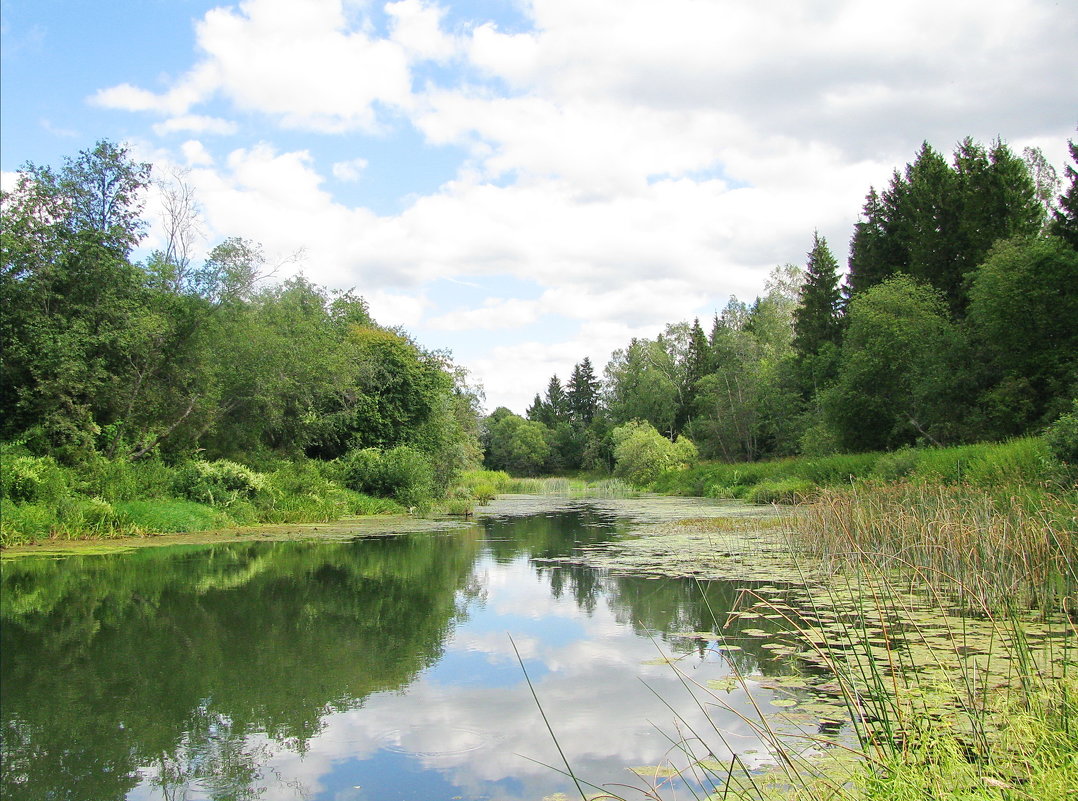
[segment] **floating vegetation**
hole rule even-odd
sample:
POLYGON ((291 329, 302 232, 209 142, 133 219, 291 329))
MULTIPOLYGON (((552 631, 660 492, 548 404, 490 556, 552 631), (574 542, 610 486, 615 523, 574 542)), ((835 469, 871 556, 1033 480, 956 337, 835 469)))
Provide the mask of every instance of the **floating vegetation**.
POLYGON ((707 681, 701 703, 739 710, 745 725, 769 744, 767 755, 736 754, 730 764, 703 768, 697 757, 709 735, 724 744, 728 735, 718 731, 674 737, 670 764, 631 769, 652 783, 640 795, 657 800, 675 777, 726 798, 971 799, 1066 799, 1078 797, 1078 635, 1072 603, 1076 595, 1074 506, 1055 498, 986 498, 967 487, 882 489, 882 498, 861 487, 828 494, 821 503, 787 517, 720 514, 658 520, 636 528, 639 537, 585 550, 574 561, 616 573, 738 580, 745 584, 738 607, 710 631, 688 631, 669 636, 695 640, 730 664, 731 676, 707 681), (748 643, 769 674, 743 673, 735 653, 748 643), (917 510, 915 492, 931 499, 917 510), (758 698, 759 690, 771 690, 772 698, 758 698))

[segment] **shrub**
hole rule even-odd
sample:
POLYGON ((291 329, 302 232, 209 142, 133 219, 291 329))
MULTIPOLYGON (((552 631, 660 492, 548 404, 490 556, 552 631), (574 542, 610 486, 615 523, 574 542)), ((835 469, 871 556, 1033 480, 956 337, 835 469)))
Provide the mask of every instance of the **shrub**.
POLYGON ((382 480, 386 491, 383 495, 393 498, 406 507, 426 507, 433 498, 434 481, 433 470, 425 455, 413 448, 406 446, 398 446, 385 452, 382 457, 382 480))
POLYGON ((399 446, 383 452, 373 448, 351 451, 342 461, 342 479, 349 489, 366 494, 393 499, 406 507, 426 507, 433 498, 434 483, 433 470, 425 455, 410 446, 399 446))
POLYGON ((51 534, 55 520, 53 510, 44 505, 29 503, 15 503, 7 499, 0 499, 0 544, 5 547, 30 542, 36 539, 47 537, 51 534))
POLYGON ((614 441, 615 475, 639 486, 651 485, 663 471, 685 465, 696 459, 696 448, 690 440, 681 436, 676 443, 663 436, 648 422, 632 421, 614 429, 612 435, 614 441))
POLYGON ((1078 467, 1078 399, 1074 399, 1072 411, 1062 415, 1046 429, 1044 439, 1050 452, 1056 459, 1072 468, 1078 467))
POLYGON ((805 479, 791 477, 782 479, 764 481, 750 488, 745 495, 745 500, 754 503, 764 503, 795 504, 800 503, 815 495, 818 488, 813 482, 805 479))
POLYGON ((240 501, 252 498, 265 488, 265 477, 237 463, 227 460, 221 460, 212 462, 191 461, 182 465, 177 472, 173 484, 173 489, 176 494, 189 500, 221 507, 227 507, 240 501))
POLYGON ((381 451, 375 448, 352 450, 339 460, 339 471, 340 481, 348 488, 357 492, 376 495, 380 495, 381 457, 381 451))
POLYGON ((113 503, 151 497, 165 497, 170 494, 175 481, 174 470, 156 458, 148 458, 133 462, 127 459, 108 459, 98 456, 87 460, 77 471, 78 490, 84 494, 100 497, 113 503))
POLYGON ((69 490, 65 470, 50 457, 17 456, 9 457, 5 454, 0 467, 0 497, 20 503, 55 503, 68 494, 69 490))

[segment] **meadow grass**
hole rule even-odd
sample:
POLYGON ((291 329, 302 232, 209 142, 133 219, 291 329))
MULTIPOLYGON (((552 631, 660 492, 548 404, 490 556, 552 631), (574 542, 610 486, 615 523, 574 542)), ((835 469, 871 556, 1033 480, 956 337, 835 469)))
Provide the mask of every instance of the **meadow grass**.
POLYGON ((765 503, 798 503, 813 499, 821 489, 846 486, 862 481, 901 481, 930 484, 966 484, 983 487, 1006 487, 1053 484, 1073 484, 1074 478, 1052 455, 1043 437, 1025 437, 998 443, 987 443, 941 448, 906 448, 896 451, 809 457, 792 457, 749 463, 702 462, 688 468, 668 470, 659 476, 651 489, 660 493, 722 498, 736 498, 765 503))
POLYGON ((62 466, 49 457, 35 457, 15 445, 0 447, 0 546, 18 545, 48 538, 72 539, 111 538, 134 535, 192 532, 263 523, 327 522, 350 516, 405 513, 405 507, 391 499, 374 497, 348 489, 338 481, 332 464, 310 461, 271 463, 269 472, 259 472, 233 462, 185 462, 174 466, 152 458, 135 463, 94 457, 76 466, 62 466))

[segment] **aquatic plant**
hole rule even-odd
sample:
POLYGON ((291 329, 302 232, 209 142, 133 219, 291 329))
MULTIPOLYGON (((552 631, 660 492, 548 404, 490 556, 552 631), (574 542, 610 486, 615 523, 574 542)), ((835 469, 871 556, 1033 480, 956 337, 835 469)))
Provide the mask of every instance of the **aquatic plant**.
POLYGON ((1013 490, 1003 495, 964 485, 909 483, 885 484, 863 483, 848 488, 825 490, 814 503, 805 507, 790 532, 798 548, 811 555, 831 562, 837 568, 866 562, 902 571, 915 583, 973 611, 1006 612, 1013 608, 1056 609, 1063 598, 1073 599, 1078 591, 1078 536, 1074 516, 1078 494, 1013 490))
MULTIPOLYGON (((631 768, 643 785, 606 790, 609 798, 805 799, 844 799, 870 801, 1044 799, 1063 801, 1078 794, 1078 690, 1073 599, 1077 590, 1073 496, 1031 491, 1000 494, 967 485, 858 483, 848 488, 827 490, 818 501, 785 518, 788 552, 803 581, 744 590, 742 604, 725 620, 715 619, 712 632, 693 633, 729 661, 731 680, 698 687, 689 674, 679 674, 701 708, 717 704, 740 715, 742 721, 767 747, 770 765, 753 766, 731 746, 723 729, 692 730, 676 707, 668 762, 631 768), (769 651, 789 664, 789 676, 763 677, 745 673, 735 655, 745 639, 759 637, 769 651), (740 688, 750 711, 726 702, 727 693, 740 688), (752 684, 775 688, 770 702, 749 691, 752 684), (771 622, 770 626, 746 627, 741 621, 771 622)), ((711 521, 681 521, 724 548, 723 518, 711 521)), ((659 533, 651 551, 671 550, 682 535, 659 533)))

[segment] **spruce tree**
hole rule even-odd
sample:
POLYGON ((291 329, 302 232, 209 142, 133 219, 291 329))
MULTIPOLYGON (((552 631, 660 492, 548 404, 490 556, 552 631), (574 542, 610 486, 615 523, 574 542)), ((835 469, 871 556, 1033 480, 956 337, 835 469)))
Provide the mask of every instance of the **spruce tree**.
POLYGON ((572 422, 585 426, 590 425, 595 415, 598 405, 598 384, 590 358, 586 357, 575 366, 568 384, 567 403, 572 422))
POLYGON ((692 418, 696 405, 699 381, 711 371, 711 347, 697 317, 690 330, 683 375, 683 386, 680 395, 681 399, 674 423, 675 432, 682 432, 692 418))
POLYGON ((526 410, 526 418, 531 421, 540 422, 546 424, 549 417, 549 410, 538 393, 534 397, 532 404, 526 410))
POLYGON ((1075 166, 1069 165, 1065 166, 1065 175, 1070 184, 1064 194, 1060 196, 1058 202, 1059 208, 1053 212, 1053 219, 1049 229, 1052 234, 1061 238, 1073 248, 1078 249, 1078 172, 1075 168, 1078 164, 1078 145, 1073 141, 1068 142, 1070 154, 1075 166))
POLYGON ((562 422, 568 419, 569 412, 566 394, 556 373, 551 377, 546 391, 545 406, 549 418, 543 421, 550 427, 554 427, 558 422, 562 422))
MULTIPOLYGON (((847 293, 852 296, 881 282, 892 275, 896 269, 906 262, 906 254, 898 252, 897 239, 889 229, 890 215, 886 201, 874 188, 870 188, 862 212, 862 219, 855 223, 848 261, 847 293)), ((900 185, 901 177, 896 173, 893 180, 892 189, 900 185)))
POLYGON ((838 344, 841 337, 841 327, 839 313, 841 297, 838 281, 838 266, 824 238, 815 232, 811 250, 807 253, 806 280, 801 289, 799 305, 794 315, 794 348, 799 356, 804 357, 818 353, 824 343, 838 344))

